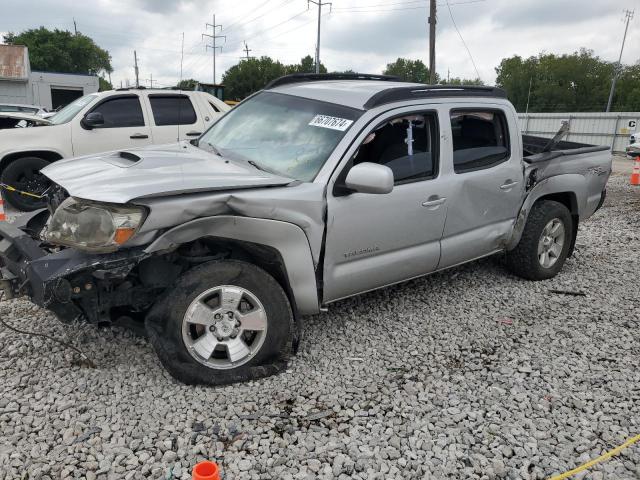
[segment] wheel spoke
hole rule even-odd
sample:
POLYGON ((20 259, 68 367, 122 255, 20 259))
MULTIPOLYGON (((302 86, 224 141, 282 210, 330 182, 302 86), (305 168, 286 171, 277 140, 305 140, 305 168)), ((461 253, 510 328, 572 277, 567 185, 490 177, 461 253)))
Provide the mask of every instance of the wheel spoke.
POLYGON ((226 286, 221 288, 220 297, 220 307, 226 310, 237 310, 241 299, 243 294, 242 290, 238 288, 226 286))
POLYGON ((562 227, 562 223, 558 220, 554 220, 550 227, 549 231, 549 235, 555 238, 559 235, 559 231, 562 227))
POLYGON ((562 247, 563 246, 558 243, 553 243, 550 247, 549 253, 552 254, 555 258, 559 258, 562 251, 562 247))
POLYGON ((545 250, 543 253, 539 255, 539 259, 540 263, 543 267, 547 267, 548 261, 548 254, 545 250))
POLYGON ((245 357, 251 353, 249 348, 243 339, 239 336, 234 339, 227 342, 227 347, 229 358, 232 362, 236 362, 241 360, 245 357))
POLYGON ((194 342, 191 348, 199 355, 205 359, 209 359, 218 344, 216 337, 212 333, 206 332, 194 342))
POLYGON ((197 324, 206 326, 210 326, 214 324, 214 311, 207 305, 203 301, 198 301, 193 304, 189 309, 186 314, 185 318, 188 323, 197 324))
POLYGON ((267 318, 264 310, 260 308, 257 308, 245 314, 239 314, 239 319, 241 323, 242 330, 257 331, 265 330, 267 326, 267 318))

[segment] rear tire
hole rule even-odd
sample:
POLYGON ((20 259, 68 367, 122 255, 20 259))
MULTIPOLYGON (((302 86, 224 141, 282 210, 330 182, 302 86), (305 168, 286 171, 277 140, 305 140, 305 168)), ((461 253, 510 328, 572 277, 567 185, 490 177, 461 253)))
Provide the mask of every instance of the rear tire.
POLYGON ((517 246, 506 254, 507 266, 511 272, 522 278, 530 280, 542 280, 554 277, 562 268, 570 249, 573 233, 573 221, 569 210, 561 203, 549 200, 544 200, 535 203, 530 212, 521 238, 517 246))
MULTIPOLYGON (((22 157, 13 161, 4 168, 1 177, 2 183, 23 191, 38 194, 42 194, 51 183, 40 171, 43 168, 51 163, 39 157, 22 157)), ((46 200, 32 197, 8 190, 3 190, 3 196, 10 205, 21 211, 31 211, 46 207, 46 200)))
POLYGON ((163 365, 174 378, 187 384, 222 385, 270 376, 284 370, 292 353, 295 333, 294 319, 289 301, 283 289, 273 277, 255 265, 237 260, 225 260, 205 263, 190 270, 180 277, 172 289, 153 306, 145 322, 150 341, 163 365))

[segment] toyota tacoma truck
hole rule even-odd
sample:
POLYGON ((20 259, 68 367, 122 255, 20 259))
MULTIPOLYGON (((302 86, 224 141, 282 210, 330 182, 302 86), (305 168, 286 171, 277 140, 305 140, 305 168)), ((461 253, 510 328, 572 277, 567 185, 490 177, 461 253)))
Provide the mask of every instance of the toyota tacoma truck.
POLYGON ((197 139, 168 146, 129 149, 59 161, 41 170, 53 184, 46 193, 48 208, 20 216, 14 224, 0 223, 0 253, 3 291, 8 298, 23 295, 67 321, 82 320, 101 325, 123 317, 143 324, 161 362, 174 377, 186 383, 222 384, 261 377, 282 370, 297 346, 302 317, 323 311, 339 300, 505 251, 508 270, 527 280, 544 280, 556 275, 573 252, 578 226, 601 206, 611 168, 609 148, 521 135, 516 112, 502 89, 479 86, 435 86, 403 82, 376 75, 296 75, 279 78, 231 110, 197 139))
MULTIPOLYGON (((15 118, 16 114, 0 114, 0 176, 2 183, 26 192, 40 194, 48 187, 49 183, 39 172, 45 166, 60 159, 113 150, 168 143, 196 138, 218 118, 231 108, 224 102, 205 92, 134 88, 124 88, 110 91, 89 94, 74 101, 46 120, 41 118, 15 118), (6 128, 16 126, 29 128, 6 128)), ((44 203, 36 197, 21 194, 14 191, 4 191, 5 200, 19 210, 30 211, 43 207, 44 203)))

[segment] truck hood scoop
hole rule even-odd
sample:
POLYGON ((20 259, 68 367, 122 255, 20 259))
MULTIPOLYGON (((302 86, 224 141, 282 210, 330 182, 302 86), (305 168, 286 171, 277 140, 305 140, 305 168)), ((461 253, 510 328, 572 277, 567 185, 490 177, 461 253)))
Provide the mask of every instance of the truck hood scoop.
POLYGON ((205 151, 186 143, 150 147, 125 151, 104 153, 58 161, 44 168, 42 173, 65 189, 71 196, 96 201, 116 203, 125 203, 137 198, 150 198, 211 191, 229 190, 286 185, 294 181, 289 178, 276 175, 259 170, 244 162, 229 160, 205 151))

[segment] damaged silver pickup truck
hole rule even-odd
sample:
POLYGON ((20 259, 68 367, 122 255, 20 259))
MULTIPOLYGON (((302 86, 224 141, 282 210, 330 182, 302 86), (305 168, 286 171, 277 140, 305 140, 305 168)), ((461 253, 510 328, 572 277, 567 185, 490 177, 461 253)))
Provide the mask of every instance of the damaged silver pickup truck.
POLYGON ((267 376, 284 368, 298 341, 301 317, 321 311, 334 301, 505 251, 507 267, 516 275, 535 281, 556 276, 574 247, 578 225, 601 207, 612 164, 608 148, 521 135, 515 110, 500 88, 433 86, 401 82, 385 76, 356 75, 296 75, 280 78, 233 109, 195 141, 165 146, 119 151, 59 161, 41 170, 54 183, 47 193, 49 208, 0 225, 0 253, 3 290, 7 296, 25 295, 63 320, 83 319, 100 325, 124 317, 143 323, 162 363, 175 378, 187 383, 221 384, 267 376))

